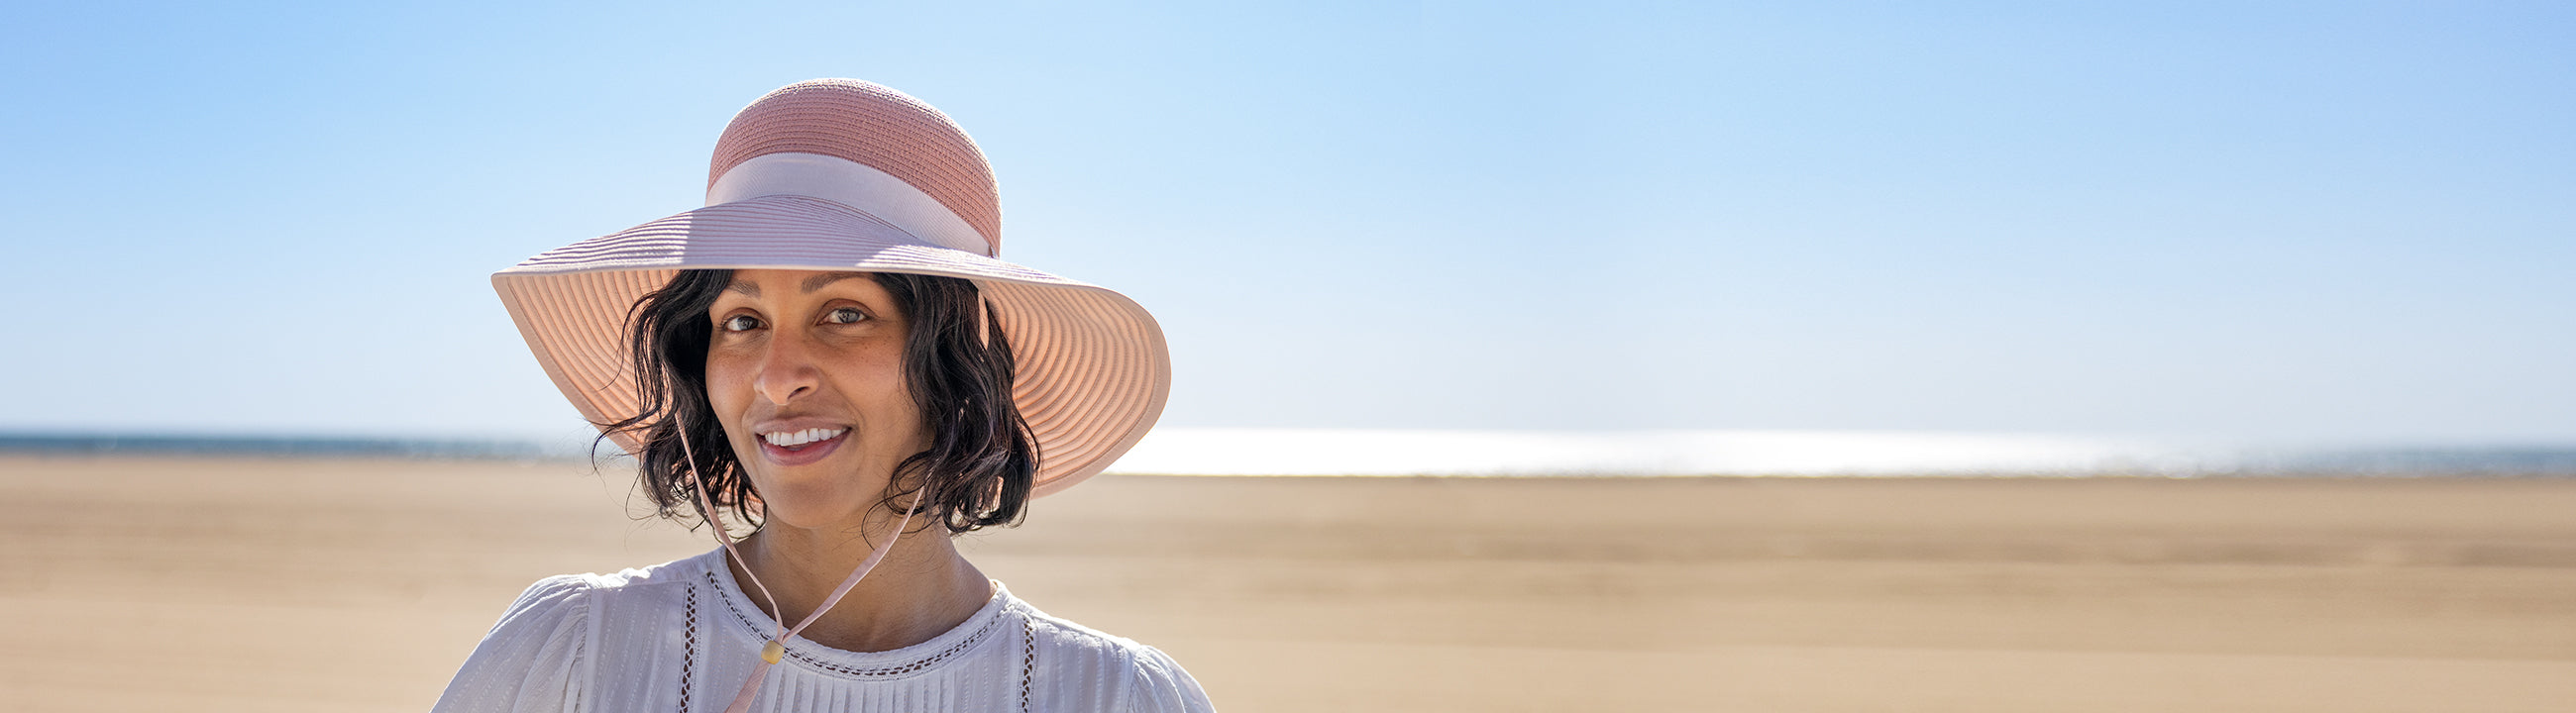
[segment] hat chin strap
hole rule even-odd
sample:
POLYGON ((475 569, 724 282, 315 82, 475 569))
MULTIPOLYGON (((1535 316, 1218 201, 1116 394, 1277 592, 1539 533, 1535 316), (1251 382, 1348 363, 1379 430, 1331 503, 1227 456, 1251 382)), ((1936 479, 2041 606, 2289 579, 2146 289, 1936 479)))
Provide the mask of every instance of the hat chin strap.
POLYGON ((769 668, 781 661, 785 651, 783 642, 811 625, 843 599, 888 553, 901 534, 908 528, 908 522, 917 506, 907 508, 897 528, 865 558, 845 580, 809 615, 793 627, 786 627, 780 617, 784 613, 725 532, 719 521, 707 486, 695 467, 694 455, 686 435, 686 428, 678 429, 694 489, 714 536, 768 602, 777 633, 763 646, 762 661, 756 664, 736 697, 726 709, 726 713, 747 713, 764 681, 769 668))
POLYGON ((801 152, 782 152, 761 155, 741 162, 712 182, 707 192, 707 206, 773 195, 794 195, 822 199, 845 205, 885 222, 926 243, 989 257, 998 257, 993 245, 961 216, 934 197, 900 178, 866 165, 836 156, 801 152))

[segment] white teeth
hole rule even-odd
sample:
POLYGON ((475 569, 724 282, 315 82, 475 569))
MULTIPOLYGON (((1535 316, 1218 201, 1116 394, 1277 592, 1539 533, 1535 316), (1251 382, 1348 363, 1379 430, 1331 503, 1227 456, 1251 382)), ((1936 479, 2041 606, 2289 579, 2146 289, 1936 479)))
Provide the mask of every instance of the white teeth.
POLYGON ((762 434, 762 438, 770 444, 781 447, 794 447, 833 438, 845 433, 847 429, 831 428, 811 428, 800 431, 762 434))

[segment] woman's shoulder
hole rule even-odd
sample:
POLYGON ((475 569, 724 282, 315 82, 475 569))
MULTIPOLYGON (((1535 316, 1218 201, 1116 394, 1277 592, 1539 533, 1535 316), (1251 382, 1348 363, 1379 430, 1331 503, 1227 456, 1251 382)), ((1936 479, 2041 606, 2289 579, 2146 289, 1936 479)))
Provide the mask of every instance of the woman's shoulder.
POLYGON ((1007 604, 1026 624, 1027 632, 1023 666, 1028 670, 1032 699, 1077 703, 1071 709, 1139 711, 1212 711, 1212 707, 1200 686, 1175 660, 1157 648, 1125 637, 1110 634, 1042 611, 1014 597, 1007 604))
POLYGON ((495 629, 509 625, 515 618, 580 616, 606 599, 624 599, 663 593, 659 591, 682 586, 701 578, 711 565, 711 555, 721 555, 718 551, 639 568, 630 568, 611 573, 562 574, 543 578, 528 586, 506 611, 495 629))
POLYGON ((526 710, 528 702, 574 698, 593 675, 599 656, 585 655, 593 646, 612 651, 624 649, 628 639, 650 638, 687 594, 685 585, 701 577, 710 559, 703 555, 642 568, 627 569, 608 574, 591 573, 550 576, 533 583, 509 606, 460 669, 434 710, 444 711, 526 710))
POLYGON ((619 590, 669 584, 684 584, 703 577, 713 567, 721 566, 724 550, 717 549, 695 555, 645 567, 624 569, 613 573, 591 573, 558 575, 541 579, 532 589, 555 583, 554 586, 576 586, 589 590, 619 590))

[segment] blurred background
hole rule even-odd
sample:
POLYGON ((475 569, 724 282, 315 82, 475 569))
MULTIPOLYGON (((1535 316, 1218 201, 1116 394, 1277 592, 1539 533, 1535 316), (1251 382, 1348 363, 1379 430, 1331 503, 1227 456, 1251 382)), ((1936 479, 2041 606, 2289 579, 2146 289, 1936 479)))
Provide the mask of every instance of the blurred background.
POLYGON ((2576 185, 2576 18, 2553 4, 2166 3, 2125 9, 2001 3, 1849 5, 1361 3, 140 4, 19 3, 0 43, 7 266, 0 299, 35 309, 19 348, 0 351, 0 425, 19 430, 530 438, 582 428, 528 358, 485 277, 538 252, 701 205, 712 141, 735 110, 774 87, 820 75, 868 78, 929 100, 966 126, 992 159, 1005 196, 1005 258, 1129 292, 1164 321, 1179 372, 1165 425, 1178 427, 1549 430, 1714 429, 2005 431, 2437 445, 2576 443, 2576 185))
POLYGON ((679 529, 633 521, 616 462, 582 463, 587 428, 527 355, 486 277, 538 252, 699 206, 712 142, 735 110, 776 86, 819 76, 863 77, 950 113, 987 152, 1002 185, 1005 259, 1121 290, 1155 311, 1177 369, 1162 427, 1115 472, 980 545, 995 574, 1050 611, 1166 646, 1231 710, 1627 707, 1672 710, 2566 710, 2576 687, 2576 326, 2576 9, 2552 3, 1804 3, 11 3, 0 36, 0 302, 24 309, 0 372, 0 500, 35 520, 0 537, 7 694, 50 710, 423 708, 518 586, 547 574, 649 564, 707 547, 679 529), (152 649, 147 685, 86 675, 66 661, 152 649), (1578 670, 1608 698, 1547 697, 1528 680, 1578 670), (377 637, 318 649, 275 643, 355 629, 377 637), (325 691, 294 671, 341 671, 325 691), (492 491, 527 493, 490 515, 492 491))

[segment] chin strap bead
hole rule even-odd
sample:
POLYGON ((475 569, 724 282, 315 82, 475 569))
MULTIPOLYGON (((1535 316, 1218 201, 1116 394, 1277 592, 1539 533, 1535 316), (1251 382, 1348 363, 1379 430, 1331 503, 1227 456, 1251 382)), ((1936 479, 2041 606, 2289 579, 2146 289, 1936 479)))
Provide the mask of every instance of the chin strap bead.
POLYGON ((767 663, 776 664, 780 662, 785 651, 783 644, 776 640, 772 640, 767 642, 760 654, 767 663))

